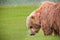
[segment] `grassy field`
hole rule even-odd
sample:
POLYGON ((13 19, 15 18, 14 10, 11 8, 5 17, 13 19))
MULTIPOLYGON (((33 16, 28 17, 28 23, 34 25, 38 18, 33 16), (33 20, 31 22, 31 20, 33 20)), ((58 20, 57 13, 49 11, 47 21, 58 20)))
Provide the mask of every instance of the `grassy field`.
POLYGON ((29 6, 25 5, 20 5, 22 6, 0 6, 0 40, 60 40, 60 37, 58 36, 50 35, 52 36, 44 36, 44 35, 41 29, 40 32, 34 36, 30 36, 29 33, 28 29, 27 29, 25 21, 26 21, 26 17, 34 10, 40 6, 34 5, 27 5, 29 6))

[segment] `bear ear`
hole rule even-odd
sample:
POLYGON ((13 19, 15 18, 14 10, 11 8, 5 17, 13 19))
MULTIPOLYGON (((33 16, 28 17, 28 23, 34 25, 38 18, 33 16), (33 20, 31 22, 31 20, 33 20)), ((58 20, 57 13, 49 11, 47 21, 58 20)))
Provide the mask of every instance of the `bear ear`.
POLYGON ((36 17, 32 16, 30 17, 33 19, 36 17))

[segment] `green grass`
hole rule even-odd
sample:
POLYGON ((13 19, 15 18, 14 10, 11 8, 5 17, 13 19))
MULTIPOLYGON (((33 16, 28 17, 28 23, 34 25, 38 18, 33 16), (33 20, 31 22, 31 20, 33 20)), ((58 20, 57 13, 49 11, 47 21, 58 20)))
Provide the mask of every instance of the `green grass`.
POLYGON ((40 6, 34 5, 27 5, 29 6, 25 5, 20 5, 22 6, 14 6, 16 7, 12 6, 0 6, 0 40, 60 40, 60 37, 58 36, 52 36, 54 35, 48 36, 44 36, 44 35, 42 31, 41 29, 40 32, 34 36, 30 36, 29 33, 28 29, 27 29, 25 21, 26 21, 26 17, 34 10, 40 6))

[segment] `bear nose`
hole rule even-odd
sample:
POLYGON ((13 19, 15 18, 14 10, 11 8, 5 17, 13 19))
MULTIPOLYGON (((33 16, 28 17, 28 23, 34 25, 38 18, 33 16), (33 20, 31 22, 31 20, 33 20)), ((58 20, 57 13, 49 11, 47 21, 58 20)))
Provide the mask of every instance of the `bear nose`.
POLYGON ((34 36, 36 34, 31 34, 29 35, 34 36))
POLYGON ((35 34, 35 32, 31 30, 30 31, 30 36, 36 35, 35 34))
POLYGON ((29 35, 34 36, 36 34, 31 34, 29 35))

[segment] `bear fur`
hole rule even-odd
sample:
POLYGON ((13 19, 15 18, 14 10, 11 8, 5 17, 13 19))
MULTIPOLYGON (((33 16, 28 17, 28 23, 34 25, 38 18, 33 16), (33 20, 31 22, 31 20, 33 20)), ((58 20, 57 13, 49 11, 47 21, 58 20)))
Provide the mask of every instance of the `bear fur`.
POLYGON ((30 34, 36 34, 40 29, 41 27, 44 33, 44 35, 51 35, 53 33, 56 35, 60 35, 60 3, 47 2, 45 2, 41 4, 41 8, 40 6, 37 10, 35 10, 27 17, 26 24, 27 26, 30 30, 30 34))
POLYGON ((48 11, 43 12, 45 11, 42 12, 41 10, 41 26, 43 30, 45 35, 49 35, 52 34, 53 31, 55 35, 60 35, 60 3, 56 3, 49 9, 50 8, 45 9, 48 11))

